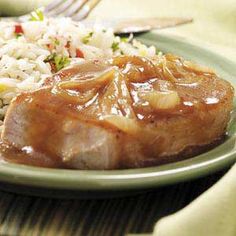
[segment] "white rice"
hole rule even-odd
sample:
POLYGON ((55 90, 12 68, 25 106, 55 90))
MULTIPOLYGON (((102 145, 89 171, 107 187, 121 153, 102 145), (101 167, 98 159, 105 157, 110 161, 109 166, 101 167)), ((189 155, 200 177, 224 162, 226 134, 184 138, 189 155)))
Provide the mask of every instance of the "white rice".
MULTIPOLYGON (((127 55, 137 55, 151 57, 156 54, 156 50, 154 46, 148 47, 133 39, 130 43, 131 38, 125 40, 114 35, 111 29, 104 30, 101 26, 94 26, 94 28, 87 28, 80 23, 74 22, 69 18, 57 18, 55 19, 45 19, 42 21, 27 21, 20 24, 23 29, 23 34, 19 36, 15 32, 15 26, 20 23, 13 22, 0 22, 0 110, 0 118, 3 119, 9 104, 16 95, 24 91, 31 91, 40 87, 44 79, 52 75, 51 67, 49 63, 44 61, 52 54, 62 57, 69 58, 71 63, 82 59, 75 56, 78 48, 83 54, 85 59, 103 59, 122 54, 127 55)), ((0 120, 0 125, 3 123, 0 120)))

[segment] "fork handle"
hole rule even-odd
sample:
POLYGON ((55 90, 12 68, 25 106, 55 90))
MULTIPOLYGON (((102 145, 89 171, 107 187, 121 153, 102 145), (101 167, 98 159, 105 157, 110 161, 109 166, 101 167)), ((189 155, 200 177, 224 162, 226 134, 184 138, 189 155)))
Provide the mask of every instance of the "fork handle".
MULTIPOLYGON (((155 29, 161 29, 169 27, 175 27, 175 26, 187 23, 192 22, 192 18, 170 17, 154 17, 150 18, 141 18, 119 19, 104 19, 96 22, 107 28, 111 28, 113 29, 115 33, 120 34, 135 33, 139 33, 152 30, 155 29)), ((92 26, 96 21, 94 20, 88 19, 83 21, 84 24, 88 26, 92 26)))

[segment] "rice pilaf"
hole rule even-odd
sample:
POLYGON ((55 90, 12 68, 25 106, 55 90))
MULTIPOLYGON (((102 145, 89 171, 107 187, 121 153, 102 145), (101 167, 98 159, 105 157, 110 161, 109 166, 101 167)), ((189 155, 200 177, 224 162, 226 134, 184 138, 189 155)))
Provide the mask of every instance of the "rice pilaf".
POLYGON ((50 76, 55 72, 71 64, 90 59, 105 59, 117 55, 135 55, 152 57, 156 54, 156 50, 154 46, 149 47, 133 39, 132 36, 125 38, 115 36, 112 29, 104 29, 101 25, 96 25, 92 28, 87 28, 81 23, 72 21, 70 18, 43 18, 38 20, 32 19, 21 23, 15 22, 8 22, 0 21, 1 30, 0 35, 0 118, 3 120, 8 106, 12 99, 20 93, 26 91, 31 91, 40 87, 45 79, 50 76))

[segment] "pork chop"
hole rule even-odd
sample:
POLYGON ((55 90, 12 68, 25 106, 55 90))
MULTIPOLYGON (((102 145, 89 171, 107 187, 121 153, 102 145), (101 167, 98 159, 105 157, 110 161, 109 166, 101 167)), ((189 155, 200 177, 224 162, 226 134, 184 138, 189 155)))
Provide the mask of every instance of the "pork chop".
POLYGON ((175 161, 177 156, 183 157, 187 150, 199 150, 219 139, 225 132, 233 105, 234 90, 228 82, 221 79, 212 71, 172 55, 167 55, 150 60, 146 58, 131 56, 120 56, 106 62, 88 62, 65 69, 45 81, 44 87, 31 93, 23 93, 13 100, 6 114, 2 136, 3 142, 20 150, 29 150, 26 155, 33 156, 38 155, 42 158, 50 158, 59 163, 59 166, 80 169, 110 169, 139 167, 159 164, 170 160, 175 161))

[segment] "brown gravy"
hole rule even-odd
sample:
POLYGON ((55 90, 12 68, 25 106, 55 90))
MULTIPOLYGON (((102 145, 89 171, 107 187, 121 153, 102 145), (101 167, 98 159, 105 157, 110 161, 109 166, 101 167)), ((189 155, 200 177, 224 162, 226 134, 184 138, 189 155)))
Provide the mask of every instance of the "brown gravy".
MULTIPOLYGON (((202 121, 196 113, 200 111, 204 112, 214 108, 222 102, 226 92, 224 89, 224 81, 220 82, 217 76, 213 72, 206 68, 199 67, 184 61, 180 58, 172 55, 167 55, 161 59, 150 61, 149 59, 132 56, 122 56, 114 58, 106 62, 95 61, 86 63, 68 68, 61 71, 45 81, 43 88, 35 92, 26 94, 22 98, 24 102, 37 106, 41 99, 48 102, 47 106, 48 112, 52 111, 49 117, 41 118, 40 125, 30 126, 31 132, 30 137, 31 145, 20 149, 14 147, 4 142, 0 142, 0 154, 4 160, 11 162, 36 166, 54 168, 68 168, 61 158, 55 154, 52 148, 53 145, 61 145, 55 142, 48 149, 47 138, 48 128, 53 119, 55 124, 50 132, 52 133, 63 126, 62 119, 64 114, 73 119, 82 120, 85 122, 97 125, 116 132, 126 133, 144 144, 142 151, 145 157, 154 153, 154 148, 151 144, 154 138, 150 131, 146 131, 146 126, 159 120, 167 120, 174 117, 178 118, 190 114, 192 121, 201 124, 202 121), (169 108, 155 107, 150 105, 152 102, 152 97, 146 101, 146 94, 158 92, 165 93, 170 91, 177 91, 179 98, 179 102, 175 105, 169 108), (122 127, 106 120, 105 116, 119 116, 123 117, 129 121, 135 120, 140 131, 132 132, 136 127, 127 131, 122 127), (55 112, 57 118, 53 117, 55 112), (61 116, 57 116, 60 112, 61 116)), ((155 163, 160 163, 178 159, 179 154, 173 157, 155 161, 155 163)), ((182 155, 185 149, 181 150, 182 158, 187 155, 182 155)), ((201 140, 201 134, 199 131, 199 140, 201 140)), ((121 141, 120 145, 126 145, 121 141)), ((200 151, 192 152, 192 155, 200 151)), ((215 137, 213 141, 220 137, 215 137)), ((208 121, 209 125, 211 120, 208 121)))

